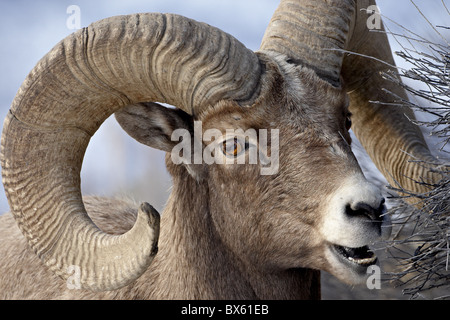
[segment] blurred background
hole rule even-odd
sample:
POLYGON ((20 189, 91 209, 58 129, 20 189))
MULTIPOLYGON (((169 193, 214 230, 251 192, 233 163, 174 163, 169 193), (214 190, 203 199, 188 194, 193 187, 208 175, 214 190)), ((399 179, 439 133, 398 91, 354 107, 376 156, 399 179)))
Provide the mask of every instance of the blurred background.
MULTIPOLYGON (((97 20, 116 15, 145 12, 177 13, 215 26, 231 34, 246 45, 249 49, 257 50, 265 30, 274 11, 278 4, 278 0, 129 0, 125 1, 101 0, 57 0, 18 0, 12 1, 0 0, 0 119, 4 118, 15 95, 23 80, 39 59, 43 56, 59 41, 74 31, 73 27, 85 27, 97 20), (75 18, 72 5, 79 7, 79 21, 75 18)), ((171 181, 164 164, 164 153, 141 145, 128 137, 118 125, 113 117, 105 122, 92 139, 85 156, 82 172, 82 188, 83 194, 130 197, 139 202, 146 201, 154 205, 161 212, 170 191, 171 181)), ((448 30, 439 29, 443 36, 438 35, 432 26, 441 25, 449 26, 450 16, 443 3, 450 9, 450 0, 433 0, 412 2, 408 0, 377 0, 378 7, 390 32, 390 40, 393 51, 402 50, 402 45, 412 47, 407 39, 393 35, 408 33, 400 25, 429 40, 441 43, 450 39, 448 30)), ((382 186, 386 185, 385 180, 355 141, 354 150, 367 176, 382 186)), ((1 185, 0 196, 0 213, 9 211, 8 204, 1 185)), ((403 68, 409 68, 404 60, 396 58, 397 65, 403 68)), ((354 295, 353 288, 347 288, 349 293, 342 293, 335 298, 354 295)), ((439 147, 439 142, 429 137, 429 143, 432 148, 439 147)), ((418 114, 419 119, 425 115, 418 114)))

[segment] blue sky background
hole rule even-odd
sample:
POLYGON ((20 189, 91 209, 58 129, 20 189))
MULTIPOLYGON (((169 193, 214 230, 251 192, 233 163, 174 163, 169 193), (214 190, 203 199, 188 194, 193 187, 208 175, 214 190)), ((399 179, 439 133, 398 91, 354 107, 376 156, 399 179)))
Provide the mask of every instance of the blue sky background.
MULTIPOLYGON (((233 35, 252 50, 257 50, 268 23, 279 1, 274 0, 138 0, 116 1, 111 0, 67 1, 50 1, 0 0, 0 81, 0 118, 4 118, 15 95, 23 80, 39 59, 44 55, 58 42, 74 31, 67 28, 66 22, 69 17, 65 10, 71 5, 79 5, 81 12, 81 28, 97 20, 111 16, 141 12, 166 12, 177 13, 215 26, 233 35)), ((159 209, 163 208, 170 186, 170 178, 165 170, 163 153, 143 146, 129 138, 119 127, 113 119, 109 119, 92 139, 87 151, 82 172, 82 188, 84 194, 114 195, 132 195, 137 201, 148 201, 159 209)), ((382 0, 377 2, 383 15, 429 39, 437 39, 435 33, 410 0, 382 0)), ((417 4, 433 25, 449 25, 450 16, 440 0, 417 1, 417 4)), ((360 155, 361 161, 369 176, 377 177, 378 173, 370 162, 360 155)), ((2 186, 0 192, 0 213, 9 210, 2 186)), ((391 38, 391 44, 395 51, 399 49, 397 42, 391 38)), ((399 31, 395 24, 386 22, 395 33, 399 31)), ((445 0, 446 6, 450 9, 450 1, 445 0)), ((448 31, 444 38, 449 39, 448 31)), ((398 64, 405 65, 400 60, 398 64)))

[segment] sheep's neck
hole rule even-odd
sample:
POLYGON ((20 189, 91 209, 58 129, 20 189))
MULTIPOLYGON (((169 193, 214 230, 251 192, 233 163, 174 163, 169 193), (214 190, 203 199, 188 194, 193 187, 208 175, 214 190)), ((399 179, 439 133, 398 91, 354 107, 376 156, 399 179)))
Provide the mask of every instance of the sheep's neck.
POLYGON ((188 176, 183 179, 174 178, 174 187, 165 210, 162 216, 161 233, 158 253, 148 272, 144 275, 142 280, 147 283, 141 287, 151 286, 153 298, 172 299, 308 299, 320 297, 320 272, 307 269, 298 269, 272 274, 262 273, 255 268, 251 270, 232 254, 217 237, 209 215, 208 190, 205 184, 197 183, 188 176))

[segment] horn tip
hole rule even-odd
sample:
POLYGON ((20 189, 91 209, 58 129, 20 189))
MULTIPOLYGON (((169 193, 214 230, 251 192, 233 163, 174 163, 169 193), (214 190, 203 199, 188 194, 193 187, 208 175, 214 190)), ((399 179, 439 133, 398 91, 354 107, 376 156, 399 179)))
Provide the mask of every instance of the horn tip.
POLYGON ((149 203, 145 202, 140 205, 138 212, 138 219, 144 219, 152 231, 153 233, 153 239, 154 239, 151 251, 150 256, 155 256, 158 251, 158 244, 160 224, 160 215, 158 211, 152 206, 149 203))

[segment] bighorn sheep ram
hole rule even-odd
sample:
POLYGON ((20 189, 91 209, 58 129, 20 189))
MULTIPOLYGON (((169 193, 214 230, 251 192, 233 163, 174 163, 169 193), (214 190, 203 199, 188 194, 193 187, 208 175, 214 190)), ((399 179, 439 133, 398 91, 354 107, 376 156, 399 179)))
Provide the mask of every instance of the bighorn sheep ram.
POLYGON ((374 1, 330 0, 282 0, 267 29, 259 52, 252 52, 231 36, 211 26, 172 14, 136 14, 103 19, 65 38, 40 60, 19 89, 4 123, 1 145, 3 181, 12 213, 0 217, 0 298, 215 299, 303 299, 320 297, 320 270, 326 270, 345 282, 358 283, 365 281, 367 267, 376 263, 377 258, 368 246, 381 237, 386 220, 384 200, 379 190, 365 179, 350 149, 350 112, 353 130, 375 163, 391 183, 399 183, 407 189, 423 188, 412 179, 435 179, 431 170, 408 160, 411 155, 419 159, 433 159, 418 128, 406 118, 413 118, 411 111, 369 102, 393 100, 381 88, 387 88, 404 98, 405 93, 382 78, 379 74, 394 64, 386 36, 381 32, 370 32, 366 25, 368 8, 374 1), (251 148, 262 148, 258 143, 236 135, 230 144, 225 133, 227 129, 279 130, 278 145, 269 140, 267 148, 258 153, 279 153, 278 170, 266 175, 261 174, 262 161, 240 165, 213 163, 175 164, 170 156, 166 157, 167 167, 173 178, 173 189, 161 219, 151 205, 143 204, 138 209, 123 201, 81 197, 79 171, 88 142, 104 120, 114 113, 123 128, 140 142, 170 153, 177 143, 171 137, 175 129, 194 131, 195 121, 201 121, 203 131, 217 128, 224 136, 203 141, 202 147, 225 141, 221 156, 235 160, 247 156, 251 148), (168 103, 180 109, 167 109, 153 102, 168 103))

